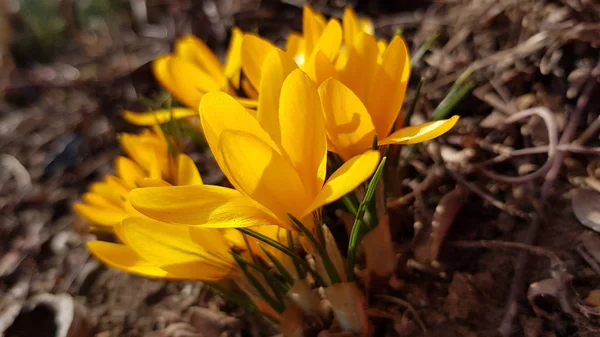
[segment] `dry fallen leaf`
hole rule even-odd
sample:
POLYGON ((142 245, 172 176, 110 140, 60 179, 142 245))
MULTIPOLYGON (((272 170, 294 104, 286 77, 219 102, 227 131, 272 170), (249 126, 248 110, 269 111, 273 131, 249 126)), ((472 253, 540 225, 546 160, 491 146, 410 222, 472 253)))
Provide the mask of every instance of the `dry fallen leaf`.
POLYGON ((573 211, 578 220, 585 226, 597 232, 600 232, 600 193, 595 191, 584 189, 578 189, 572 199, 572 203, 573 211))

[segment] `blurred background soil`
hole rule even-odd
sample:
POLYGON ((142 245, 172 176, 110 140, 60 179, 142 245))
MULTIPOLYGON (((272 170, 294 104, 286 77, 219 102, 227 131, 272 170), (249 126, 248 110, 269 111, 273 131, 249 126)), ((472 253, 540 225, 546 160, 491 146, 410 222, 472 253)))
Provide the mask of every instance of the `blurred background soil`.
MULTIPOLYGON (((452 110, 463 117, 458 127, 440 140, 417 148, 417 152, 399 175, 397 191, 405 197, 389 199, 393 231, 398 253, 398 274, 391 280, 366 280, 374 336, 523 336, 527 337, 600 336, 600 242, 598 235, 600 198, 599 85, 600 7, 595 0, 519 0, 361 1, 311 1, 313 8, 340 19, 344 5, 353 5, 359 14, 373 18, 377 36, 388 38, 401 30, 413 56, 413 72, 405 107, 413 101, 420 76, 426 78, 412 121, 427 120, 461 74, 470 68, 470 91, 452 110), (511 124, 504 119, 532 106, 546 109, 511 124), (547 153, 552 135, 560 140, 550 158, 547 153), (501 163, 485 162, 498 155, 509 159, 501 163), (438 241, 423 237, 424 233, 438 233, 438 241), (449 210, 450 215, 440 224, 439 215, 449 210), (555 122, 546 129, 547 116, 555 122), (534 148, 517 155, 515 151, 534 148)), ((281 44, 290 30, 300 31, 303 1, 249 0, 198 1, 184 0, 0 0, 0 334, 8 337, 155 336, 183 337, 250 336, 274 336, 273 330, 259 318, 229 304, 197 282, 150 280, 106 268, 89 255, 84 243, 92 238, 86 223, 72 214, 71 207, 88 185, 112 171, 112 161, 120 152, 116 134, 138 130, 120 118, 122 109, 142 111, 160 89, 151 72, 149 62, 158 55, 169 52, 177 36, 193 32, 223 57, 232 25, 261 34, 281 44)), ((344 227, 336 222, 332 227, 344 250, 344 227)), ((190 148, 199 164, 207 161, 201 149, 190 148)), ((203 175, 214 173, 215 165, 202 164, 203 175)), ((321 336, 336 336, 335 330, 321 332, 321 336)))

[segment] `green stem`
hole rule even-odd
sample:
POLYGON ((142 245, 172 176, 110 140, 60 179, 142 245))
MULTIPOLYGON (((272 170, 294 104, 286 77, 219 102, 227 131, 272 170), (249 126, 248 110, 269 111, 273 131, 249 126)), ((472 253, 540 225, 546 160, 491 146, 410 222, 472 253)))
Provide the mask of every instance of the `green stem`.
POLYGON ((278 298, 276 299, 273 298, 250 271, 248 271, 247 266, 251 264, 238 254, 232 253, 233 256, 247 278, 260 295, 275 311, 279 313, 283 313, 284 309, 284 303, 279 301, 279 297, 275 289, 274 292, 278 298))
POLYGON ((258 243, 258 244, 260 248, 264 253, 271 261, 280 274, 286 281, 288 284, 293 285, 295 281, 291 274, 290 274, 276 257, 271 253, 260 243, 258 243))
POLYGON ((238 228, 239 231, 250 236, 254 237, 275 248, 281 251, 292 258, 295 261, 306 268, 306 270, 310 272, 313 277, 318 285, 321 286, 325 285, 323 280, 318 273, 314 272, 307 261, 306 261, 291 250, 289 248, 274 240, 257 232, 250 230, 246 228, 238 228))
POLYGON ((329 257, 327 253, 325 248, 321 245, 319 243, 312 233, 303 225, 301 221, 296 218, 292 215, 288 213, 288 215, 299 230, 303 232, 311 242, 323 261, 324 266, 328 274, 332 284, 335 284, 341 282, 341 279, 333 263, 329 257))
POLYGON ((383 172, 387 157, 383 157, 370 182, 369 183, 366 193, 361 203, 351 232, 348 249, 347 258, 348 262, 347 269, 348 281, 351 282, 355 280, 354 269, 356 262, 356 254, 359 240, 363 231, 362 226, 364 223, 363 217, 375 194, 377 184, 383 172))

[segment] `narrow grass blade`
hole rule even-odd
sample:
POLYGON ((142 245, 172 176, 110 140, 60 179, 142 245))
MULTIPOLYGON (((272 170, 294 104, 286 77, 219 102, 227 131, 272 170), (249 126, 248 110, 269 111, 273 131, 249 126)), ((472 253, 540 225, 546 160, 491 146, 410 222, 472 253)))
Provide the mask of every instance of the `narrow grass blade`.
POLYGON ((325 249, 317 240, 308 228, 307 228, 296 218, 291 214, 288 213, 288 215, 299 230, 304 233, 311 242, 323 261, 324 266, 333 285, 334 284, 341 282, 340 276, 328 255, 325 249))
MULTIPOLYGON (((370 182, 369 183, 366 193, 361 203, 351 232, 348 249, 347 258, 347 273, 349 281, 355 281, 354 268, 356 261, 356 253, 362 230, 361 228, 364 223, 363 217, 373 198, 376 190, 376 187, 381 177, 387 158, 383 157, 370 182)), ((374 227, 371 223, 371 228, 374 227)))

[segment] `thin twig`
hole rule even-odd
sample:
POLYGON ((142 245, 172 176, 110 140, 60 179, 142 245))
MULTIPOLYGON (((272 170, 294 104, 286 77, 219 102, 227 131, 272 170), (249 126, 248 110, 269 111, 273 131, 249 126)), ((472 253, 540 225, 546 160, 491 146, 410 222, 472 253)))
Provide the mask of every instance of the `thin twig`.
POLYGON ((457 172, 447 169, 446 171, 459 183, 466 187, 471 191, 495 207, 506 212, 511 215, 526 219, 531 218, 528 214, 520 210, 515 207, 510 206, 496 199, 474 184, 466 180, 462 175, 457 172))
MULTIPOLYGON (((584 109, 587 107, 591 95, 596 85, 596 78, 590 78, 576 103, 576 110, 571 114, 571 118, 568 123, 560 139, 559 144, 567 144, 571 142, 575 136, 576 131, 583 114, 584 109)), ((553 162, 553 164, 546 175, 545 180, 542 186, 542 190, 541 195, 544 202, 549 198, 554 183, 559 173, 566 155, 566 152, 559 152, 553 162)), ((600 60, 594 70, 595 71, 600 70, 600 60)))
MULTIPOLYGON (((493 158, 489 159, 477 164, 477 165, 482 166, 486 166, 492 164, 496 164, 507 160, 516 157, 520 156, 544 153, 548 153, 549 146, 539 146, 537 147, 533 147, 515 150, 509 152, 503 153, 493 158)), ((600 154, 600 147, 588 148, 573 144, 568 144, 564 145, 558 145, 556 148, 557 151, 561 151, 582 154, 600 154)))
POLYGON ((396 198, 388 198, 386 204, 388 209, 396 208, 409 203, 410 201, 422 192, 427 189, 437 180, 444 174, 443 169, 441 171, 439 167, 433 167, 428 173, 424 180, 410 192, 406 194, 396 198))
POLYGON ((579 245, 576 249, 576 250, 592 268, 599 276, 600 274, 600 265, 585 249, 580 246, 579 245))
POLYGON ((600 116, 598 116, 595 121, 591 123, 588 127, 573 143, 574 144, 579 145, 583 145, 591 138, 595 135, 599 133, 600 133, 600 116))
POLYGON ((543 107, 537 107, 535 108, 527 109, 512 115, 504 121, 509 124, 532 115, 538 115, 545 122, 549 140, 548 149, 548 159, 541 168, 531 173, 521 176, 516 177, 500 175, 485 169, 480 165, 478 165, 479 170, 486 176, 491 179, 506 183, 515 184, 521 184, 532 180, 542 176, 550 170, 553 164, 554 157, 557 151, 556 148, 558 144, 558 130, 551 111, 543 107))
POLYGON ((408 311, 410 311, 413 315, 415 320, 424 332, 427 333, 427 329, 414 307, 408 302, 399 298, 391 296, 385 295, 377 295, 376 297, 386 301, 390 302, 406 307, 408 311))
POLYGON ((550 261, 551 269, 560 268, 563 264, 562 260, 553 252, 545 248, 518 242, 512 242, 497 240, 484 240, 470 241, 462 240, 460 241, 453 241, 448 243, 448 246, 466 248, 489 248, 512 249, 517 249, 524 250, 531 254, 547 258, 550 261))

